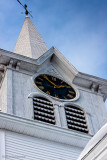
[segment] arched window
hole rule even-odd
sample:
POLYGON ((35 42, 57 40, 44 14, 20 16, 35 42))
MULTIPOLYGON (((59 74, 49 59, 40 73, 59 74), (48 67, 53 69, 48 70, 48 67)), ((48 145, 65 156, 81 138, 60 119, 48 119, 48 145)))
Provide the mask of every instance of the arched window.
POLYGON ((48 99, 41 97, 34 97, 33 100, 34 114, 34 119, 37 120, 52 124, 56 125, 55 124, 55 119, 54 112, 53 103, 48 100, 48 99))
POLYGON ((85 116, 83 110, 82 111, 79 107, 71 105, 67 105, 66 107, 65 105, 65 110, 67 122, 68 128, 71 129, 86 133, 88 133, 88 130, 85 116))

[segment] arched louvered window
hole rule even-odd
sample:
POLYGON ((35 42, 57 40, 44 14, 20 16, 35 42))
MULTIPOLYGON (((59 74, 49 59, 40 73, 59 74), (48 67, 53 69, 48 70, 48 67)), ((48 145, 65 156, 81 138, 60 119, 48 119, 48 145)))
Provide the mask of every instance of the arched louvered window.
POLYGON ((33 101, 34 113, 34 119, 37 120, 52 124, 55 124, 55 121, 54 110, 52 102, 51 102, 45 98, 39 97, 35 97, 34 99, 33 97, 33 101))
POLYGON ((66 107, 65 105, 65 110, 67 122, 68 128, 71 129, 86 133, 88 133, 88 130, 86 121, 84 113, 81 109, 75 106, 67 105, 66 107))

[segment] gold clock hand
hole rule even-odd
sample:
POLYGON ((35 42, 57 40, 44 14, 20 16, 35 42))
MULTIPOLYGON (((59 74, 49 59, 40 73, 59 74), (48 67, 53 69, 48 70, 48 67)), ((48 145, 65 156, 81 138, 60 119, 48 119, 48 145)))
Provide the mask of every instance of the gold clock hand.
POLYGON ((49 80, 47 76, 44 75, 44 78, 50 82, 55 88, 62 88, 66 87, 67 88, 72 88, 70 86, 64 85, 66 86, 61 85, 59 86, 54 83, 50 80, 49 80))
POLYGON ((64 85, 66 86, 61 85, 56 87, 58 88, 62 88, 66 87, 67 88, 72 88, 70 86, 64 85))
POLYGON ((52 81, 49 80, 47 76, 44 75, 44 78, 47 80, 53 85, 57 88, 57 84, 56 86, 52 81))

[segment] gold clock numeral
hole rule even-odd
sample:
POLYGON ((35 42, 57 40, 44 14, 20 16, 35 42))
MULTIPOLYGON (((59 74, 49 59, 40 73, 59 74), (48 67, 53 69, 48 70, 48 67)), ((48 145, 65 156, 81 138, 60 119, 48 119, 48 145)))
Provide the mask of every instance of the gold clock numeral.
POLYGON ((42 84, 42 82, 36 81, 36 84, 42 84))
POLYGON ((69 93, 73 93, 74 95, 74 91, 69 91, 69 93))
POLYGON ((73 98, 73 96, 69 94, 67 94, 68 97, 73 98))
POLYGON ((38 85, 39 89, 43 90, 45 88, 43 86, 39 86, 38 85))
POLYGON ((45 92, 49 95, 50 95, 50 92, 49 91, 45 92))
POLYGON ((43 79, 39 77, 38 79, 42 81, 43 81, 43 79))
POLYGON ((58 98, 58 97, 55 93, 55 97, 58 98))
POLYGON ((67 85, 66 88, 71 88, 71 86, 67 85))
POLYGON ((63 82, 65 81, 61 81, 61 85, 63 82))
POLYGON ((52 80, 55 81, 56 81, 56 77, 52 77, 52 80))

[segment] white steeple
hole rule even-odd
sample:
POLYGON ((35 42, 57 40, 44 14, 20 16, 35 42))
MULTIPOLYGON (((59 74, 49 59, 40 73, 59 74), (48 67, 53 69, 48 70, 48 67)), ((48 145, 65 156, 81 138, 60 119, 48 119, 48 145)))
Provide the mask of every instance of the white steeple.
POLYGON ((29 17, 26 17, 23 25, 19 36, 16 44, 14 50, 15 53, 19 54, 32 58, 37 59, 47 51, 48 49, 45 43, 40 34, 36 28, 33 24, 29 17))

